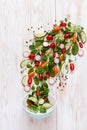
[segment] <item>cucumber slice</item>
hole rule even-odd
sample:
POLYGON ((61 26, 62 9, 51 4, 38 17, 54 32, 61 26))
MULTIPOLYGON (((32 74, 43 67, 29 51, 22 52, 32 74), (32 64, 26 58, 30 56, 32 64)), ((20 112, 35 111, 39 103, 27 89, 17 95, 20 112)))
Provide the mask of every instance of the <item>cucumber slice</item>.
POLYGON ((48 109, 53 106, 49 103, 45 103, 41 106, 47 109, 48 109))
POLYGON ((85 43, 87 38, 85 32, 83 30, 80 34, 81 39, 83 43, 85 43))
POLYGON ((27 84, 27 75, 25 75, 22 79, 21 83, 22 83, 23 86, 26 86, 27 84))
POLYGON ((30 60, 29 59, 25 59, 27 60, 23 60, 20 64, 20 67, 23 68, 27 65, 28 65, 28 64, 30 60))
POLYGON ((33 97, 30 97, 27 99, 35 103, 36 104, 38 104, 38 102, 37 98, 33 97))
POLYGON ((62 74, 64 74, 66 69, 67 64, 65 62, 62 66, 61 71, 62 74))
POLYGON ((30 105, 27 106, 29 110, 34 112, 37 113, 39 109, 37 108, 39 107, 32 105, 34 106, 28 106, 30 105))
POLYGON ((33 35, 37 38, 40 38, 45 37, 46 33, 47 32, 44 32, 40 33, 36 33, 33 35))

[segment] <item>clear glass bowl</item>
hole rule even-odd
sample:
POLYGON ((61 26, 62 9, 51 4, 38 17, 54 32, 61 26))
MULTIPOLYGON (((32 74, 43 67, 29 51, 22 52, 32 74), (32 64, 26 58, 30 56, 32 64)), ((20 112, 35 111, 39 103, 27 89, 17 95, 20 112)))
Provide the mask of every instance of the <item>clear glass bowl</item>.
POLYGON ((50 94, 48 97, 50 102, 53 106, 52 107, 48 109, 46 113, 41 113, 39 112, 35 113, 31 111, 28 109, 26 101, 28 96, 25 97, 23 103, 23 107, 24 109, 29 115, 30 116, 34 118, 39 118, 37 119, 42 118, 48 117, 55 109, 56 107, 56 99, 54 98, 55 97, 50 94))

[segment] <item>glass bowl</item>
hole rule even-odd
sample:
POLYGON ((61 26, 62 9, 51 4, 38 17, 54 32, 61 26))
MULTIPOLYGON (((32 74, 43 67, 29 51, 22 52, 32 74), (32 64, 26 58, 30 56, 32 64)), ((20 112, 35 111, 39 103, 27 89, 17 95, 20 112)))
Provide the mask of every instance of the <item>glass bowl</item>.
POLYGON ((28 115, 34 118, 39 118, 37 119, 42 118, 44 118, 50 116, 51 113, 55 110, 56 106, 56 100, 53 95, 50 94, 48 97, 49 100, 52 105, 52 107, 48 109, 46 113, 39 113, 41 112, 34 113, 34 112, 29 110, 27 106, 26 99, 27 101, 28 96, 25 97, 23 102, 23 106, 24 110, 28 113, 28 115))

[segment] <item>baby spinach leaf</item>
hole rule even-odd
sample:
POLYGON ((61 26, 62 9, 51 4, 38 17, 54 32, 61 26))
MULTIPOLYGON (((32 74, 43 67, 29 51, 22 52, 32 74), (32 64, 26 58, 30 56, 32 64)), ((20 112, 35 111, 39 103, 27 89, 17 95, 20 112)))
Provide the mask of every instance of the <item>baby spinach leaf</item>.
POLYGON ((79 50, 78 44, 74 44, 72 47, 72 53, 74 56, 77 55, 77 54, 79 50))

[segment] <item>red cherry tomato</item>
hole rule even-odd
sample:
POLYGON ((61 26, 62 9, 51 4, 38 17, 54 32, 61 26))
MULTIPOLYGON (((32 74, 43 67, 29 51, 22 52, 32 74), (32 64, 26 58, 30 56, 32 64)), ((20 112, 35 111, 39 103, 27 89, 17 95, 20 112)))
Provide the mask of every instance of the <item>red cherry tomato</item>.
POLYGON ((75 66, 74 65, 73 63, 70 63, 70 70, 73 71, 74 71, 75 66))
POLYGON ((48 35, 47 37, 46 35, 46 38, 48 41, 53 40, 53 36, 52 35, 48 35))
POLYGON ((80 48, 83 48, 83 44, 84 43, 80 42, 79 43, 80 48))
POLYGON ((33 106, 33 102, 29 101, 26 103, 30 106, 33 106))
POLYGON ((66 48, 65 48, 61 50, 62 54, 65 54, 66 52, 66 48))
POLYGON ((64 36, 65 39, 70 38, 70 33, 66 33, 64 36))
POLYGON ((39 66, 40 62, 38 61, 36 61, 35 64, 35 66, 39 66))
POLYGON ((27 57, 30 59, 34 59, 35 58, 35 54, 31 54, 27 57))
POLYGON ((56 53, 54 51, 52 54, 53 57, 56 57, 56 53))
POLYGON ((46 54, 43 52, 41 52, 40 56, 44 56, 46 54))
POLYGON ((55 43, 54 42, 50 44, 50 48, 54 48, 55 47, 55 43))
POLYGON ((46 77, 49 78, 50 78, 50 75, 47 71, 46 73, 46 77))
POLYGON ((37 90, 36 93, 37 96, 40 96, 40 90, 37 90))
POLYGON ((61 22, 60 26, 65 27, 67 24, 65 22, 61 22))
POLYGON ((33 78, 29 77, 27 82, 29 86, 30 85, 32 84, 32 79, 33 78))
POLYGON ((48 101, 48 98, 44 98, 43 97, 44 101, 48 101))
POLYGON ((43 75, 41 74, 39 74, 39 79, 42 80, 43 80, 43 75))

